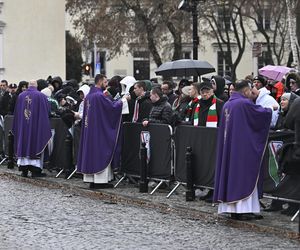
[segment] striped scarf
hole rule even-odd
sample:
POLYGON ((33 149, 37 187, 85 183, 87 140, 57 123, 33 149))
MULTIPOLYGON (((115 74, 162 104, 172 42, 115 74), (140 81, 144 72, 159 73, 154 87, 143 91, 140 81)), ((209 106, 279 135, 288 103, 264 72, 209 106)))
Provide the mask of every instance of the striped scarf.
MULTIPOLYGON (((189 121, 192 120, 192 125, 194 126, 198 126, 199 122, 199 119, 200 107, 201 109, 198 96, 197 98, 195 98, 188 104, 187 108, 185 121, 189 121), (193 107, 195 107, 193 117, 191 117, 193 112, 193 107), (196 108, 195 106, 196 104, 196 108)), ((206 123, 206 127, 217 127, 218 120, 216 108, 216 97, 214 96, 212 100, 212 104, 209 109, 208 112, 206 123)))

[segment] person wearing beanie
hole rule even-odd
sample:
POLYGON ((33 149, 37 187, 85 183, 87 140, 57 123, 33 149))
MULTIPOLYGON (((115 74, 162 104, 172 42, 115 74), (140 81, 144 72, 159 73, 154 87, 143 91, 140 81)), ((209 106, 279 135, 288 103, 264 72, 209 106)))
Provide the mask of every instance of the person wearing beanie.
POLYGON ((253 79, 253 81, 252 81, 254 86, 258 89, 259 89, 266 86, 267 82, 265 78, 263 76, 257 75, 259 76, 255 76, 253 79))
POLYGON ((16 92, 12 95, 12 97, 9 102, 9 111, 8 113, 12 115, 14 112, 15 107, 18 96, 23 92, 27 90, 28 86, 28 82, 26 81, 20 81, 17 88, 16 92))
POLYGON ((197 103, 196 104, 193 99, 192 104, 194 101, 195 105, 191 110, 189 105, 187 110, 188 111, 186 112, 191 113, 190 120, 191 124, 195 126, 213 127, 217 127, 218 126, 218 122, 220 119, 222 109, 224 102, 215 96, 212 84, 209 82, 202 82, 199 86, 200 93, 200 97, 197 103))
POLYGON ((299 73, 293 72, 287 75, 285 83, 286 87, 288 90, 293 92, 297 95, 300 96, 300 77, 299 73))
POLYGON ((260 105, 263 107, 272 109, 272 118, 270 126, 272 128, 274 128, 276 124, 278 118, 279 106, 278 102, 270 95, 272 93, 265 87, 267 83, 267 81, 261 76, 255 76, 253 80, 253 87, 252 91, 255 104, 260 105))

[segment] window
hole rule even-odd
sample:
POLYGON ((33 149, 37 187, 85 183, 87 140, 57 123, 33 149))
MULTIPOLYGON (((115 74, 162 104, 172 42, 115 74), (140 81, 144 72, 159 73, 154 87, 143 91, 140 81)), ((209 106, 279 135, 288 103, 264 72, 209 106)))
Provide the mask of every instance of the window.
POLYGON ((218 75, 223 76, 227 75, 231 75, 231 72, 229 64, 229 56, 231 55, 231 51, 227 52, 228 51, 222 52, 223 51, 218 51, 218 75))
POLYGON ((263 29, 266 30, 270 30, 271 28, 271 11, 270 7, 266 7, 264 8, 259 10, 258 13, 258 18, 259 24, 261 24, 263 29))
POLYGON ((150 56, 150 55, 149 51, 134 51, 133 53, 133 57, 136 58, 142 58, 146 59, 147 57, 147 60, 150 56))
POLYGON ((229 10, 228 8, 219 8, 218 11, 218 18, 217 16, 218 27, 223 30, 231 30, 231 19, 230 15, 229 10))
POLYGON ((191 59, 191 51, 184 51, 183 54, 183 59, 191 59))
POLYGON ((258 57, 258 69, 259 69, 269 64, 269 63, 271 56, 272 56, 270 52, 266 51, 262 51, 261 55, 259 56, 258 57))

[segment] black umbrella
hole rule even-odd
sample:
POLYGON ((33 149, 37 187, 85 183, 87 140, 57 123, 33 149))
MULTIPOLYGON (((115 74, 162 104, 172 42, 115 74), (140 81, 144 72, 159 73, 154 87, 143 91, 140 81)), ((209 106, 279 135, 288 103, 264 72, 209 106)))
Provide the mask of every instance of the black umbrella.
POLYGON ((155 71, 156 75, 161 75, 165 77, 180 76, 200 76, 209 73, 215 72, 215 68, 212 65, 205 61, 194 60, 190 59, 181 59, 183 60, 178 60, 164 63, 155 71))

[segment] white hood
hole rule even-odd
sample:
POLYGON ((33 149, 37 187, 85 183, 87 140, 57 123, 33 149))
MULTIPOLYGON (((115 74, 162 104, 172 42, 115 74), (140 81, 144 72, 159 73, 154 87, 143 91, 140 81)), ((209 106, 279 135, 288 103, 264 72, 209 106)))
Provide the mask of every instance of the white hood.
POLYGON ((87 85, 85 84, 81 86, 77 91, 77 92, 82 91, 84 95, 85 98, 86 96, 89 92, 90 91, 90 87, 87 85))

